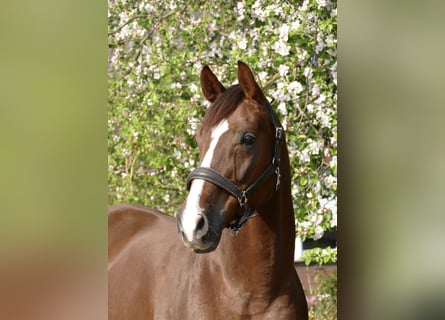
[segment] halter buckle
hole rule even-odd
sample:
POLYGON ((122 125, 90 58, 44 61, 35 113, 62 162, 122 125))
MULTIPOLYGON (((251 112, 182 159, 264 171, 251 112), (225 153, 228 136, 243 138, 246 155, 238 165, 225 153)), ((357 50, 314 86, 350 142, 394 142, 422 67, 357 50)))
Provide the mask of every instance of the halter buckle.
POLYGON ((243 189, 241 196, 242 197, 238 197, 238 200, 241 207, 247 208, 248 204, 248 199, 246 193, 245 189, 244 191, 243 189))

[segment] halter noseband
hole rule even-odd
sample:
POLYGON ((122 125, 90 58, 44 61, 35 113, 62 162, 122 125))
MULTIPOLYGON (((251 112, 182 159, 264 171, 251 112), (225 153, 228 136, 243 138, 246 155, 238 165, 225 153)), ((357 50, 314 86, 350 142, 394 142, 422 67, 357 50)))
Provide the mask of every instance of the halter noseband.
POLYGON ((227 227, 231 230, 239 231, 244 224, 251 218, 254 216, 255 209, 250 207, 248 203, 248 197, 258 188, 275 172, 277 181, 276 179, 275 191, 279 189, 280 185, 280 151, 283 138, 284 132, 275 115, 269 102, 267 102, 266 107, 275 130, 275 146, 274 155, 272 161, 269 165, 253 183, 247 188, 243 190, 239 188, 236 184, 212 168, 206 167, 199 167, 193 170, 189 175, 187 179, 187 189, 190 190, 192 180, 197 179, 205 180, 225 190, 235 197, 239 202, 240 206, 246 210, 242 217, 238 218, 227 227))

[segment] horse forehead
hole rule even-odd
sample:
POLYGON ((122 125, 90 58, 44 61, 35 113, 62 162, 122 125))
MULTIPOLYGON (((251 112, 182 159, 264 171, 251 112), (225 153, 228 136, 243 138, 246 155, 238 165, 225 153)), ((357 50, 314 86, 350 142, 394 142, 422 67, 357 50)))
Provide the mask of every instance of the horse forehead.
POLYGON ((204 149, 201 149, 201 152, 204 151, 204 158, 212 157, 212 156, 220 141, 222 136, 229 130, 229 123, 227 119, 223 119, 208 131, 206 132, 202 132, 201 135, 204 143, 203 144, 204 149))
POLYGON ((219 139, 229 128, 229 121, 228 123, 227 119, 222 119, 218 124, 211 129, 211 140, 219 140, 219 139))
POLYGON ((264 126, 267 115, 256 106, 252 106, 251 103, 241 103, 232 113, 225 118, 221 119, 217 124, 212 127, 203 127, 197 136, 198 144, 200 144, 203 149, 202 150, 207 150, 211 143, 216 137, 221 143, 224 139, 224 134, 227 132, 237 132, 240 130, 254 131, 260 127, 264 126))
POLYGON ((240 105, 227 119, 229 124, 229 128, 236 131, 240 129, 249 130, 255 130, 264 125, 266 120, 267 116, 263 111, 256 106, 252 106, 247 103, 240 105))

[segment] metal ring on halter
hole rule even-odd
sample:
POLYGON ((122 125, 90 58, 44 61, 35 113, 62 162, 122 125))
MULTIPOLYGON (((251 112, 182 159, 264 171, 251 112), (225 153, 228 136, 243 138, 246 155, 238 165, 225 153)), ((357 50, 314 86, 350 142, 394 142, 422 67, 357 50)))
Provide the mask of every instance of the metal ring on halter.
POLYGON ((246 208, 248 203, 248 199, 246 194, 246 190, 243 190, 242 193, 241 197, 238 197, 238 199, 240 206, 246 208))

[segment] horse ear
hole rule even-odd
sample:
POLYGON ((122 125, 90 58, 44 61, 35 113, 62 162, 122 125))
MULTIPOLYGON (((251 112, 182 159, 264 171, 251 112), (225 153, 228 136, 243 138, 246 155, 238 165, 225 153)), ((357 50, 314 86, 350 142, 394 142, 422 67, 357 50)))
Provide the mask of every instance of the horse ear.
POLYGON ((217 98, 225 89, 225 88, 220 82, 208 66, 205 66, 202 70, 201 72, 200 79, 203 95, 207 98, 207 100, 211 102, 214 102, 217 98))
POLYGON ((246 96, 258 102, 259 104, 264 105, 267 100, 258 84, 257 84, 251 71, 247 65, 243 61, 238 61, 238 80, 240 88, 241 88, 246 96))

